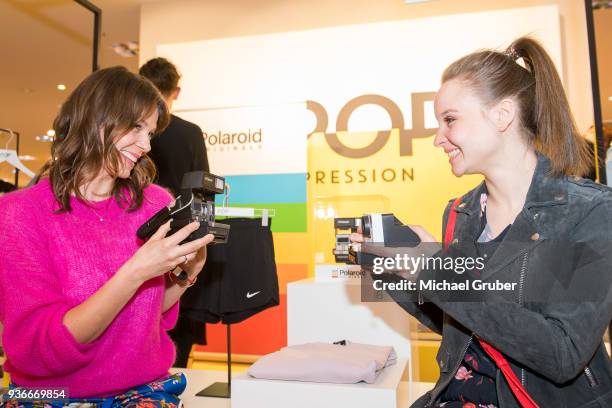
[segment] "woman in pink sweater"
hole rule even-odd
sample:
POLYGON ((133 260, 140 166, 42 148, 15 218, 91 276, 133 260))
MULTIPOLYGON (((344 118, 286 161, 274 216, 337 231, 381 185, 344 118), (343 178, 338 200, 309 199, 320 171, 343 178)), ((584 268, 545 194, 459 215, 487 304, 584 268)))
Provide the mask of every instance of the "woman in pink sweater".
POLYGON ((167 375, 175 356, 174 347, 166 332, 174 326, 178 313, 178 300, 203 266, 206 256, 206 244, 213 240, 211 235, 189 243, 179 244, 199 226, 194 222, 168 238, 169 224, 162 226, 152 238, 143 243, 136 236, 137 228, 159 210, 172 202, 171 194, 151 183, 155 170, 146 154, 150 149, 150 138, 167 125, 169 115, 162 97, 149 81, 119 66, 95 72, 83 81, 68 98, 54 122, 56 136, 49 163, 40 182, 32 187, 5 195, 0 200, 0 320, 4 324, 3 343, 7 358, 5 366, 15 387, 52 389, 65 388, 70 398, 85 399, 108 406, 140 401, 165 406, 178 404, 178 396, 184 387, 184 377, 167 375), (168 272, 178 267, 188 273, 187 284, 171 278, 168 272))

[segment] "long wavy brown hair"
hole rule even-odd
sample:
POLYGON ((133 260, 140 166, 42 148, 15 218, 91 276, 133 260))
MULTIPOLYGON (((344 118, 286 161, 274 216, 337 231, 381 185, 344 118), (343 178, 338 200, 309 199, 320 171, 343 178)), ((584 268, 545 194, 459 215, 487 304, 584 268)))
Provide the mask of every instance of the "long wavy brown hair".
MULTIPOLYGON (((79 84, 62 106, 53 126, 56 136, 51 148, 51 159, 41 171, 41 175, 48 175, 50 180, 55 197, 60 206, 59 212, 71 211, 70 197, 73 193, 80 200, 86 201, 79 188, 93 180, 103 168, 111 177, 117 177, 122 161, 121 155, 114 145, 117 141, 135 127, 137 123, 151 115, 156 109, 158 113, 156 133, 163 130, 169 122, 169 115, 167 107, 160 93, 150 81, 143 77, 132 73, 123 67, 113 67, 94 72, 79 84)), ((147 156, 143 156, 135 165, 128 179, 116 178, 112 193, 117 202, 129 211, 134 211, 142 205, 144 188, 150 184, 155 176, 155 166, 147 156)))

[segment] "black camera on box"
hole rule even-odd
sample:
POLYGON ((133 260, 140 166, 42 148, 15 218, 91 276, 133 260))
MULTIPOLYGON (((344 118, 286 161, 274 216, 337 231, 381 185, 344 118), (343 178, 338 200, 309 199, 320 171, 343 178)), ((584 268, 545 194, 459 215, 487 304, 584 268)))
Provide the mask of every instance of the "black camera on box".
POLYGON ((421 241, 417 234, 409 227, 405 225, 392 214, 378 214, 375 213, 356 218, 334 218, 334 227, 336 230, 336 245, 333 251, 335 257, 335 261, 350 264, 357 264, 363 266, 372 266, 375 255, 362 252, 360 243, 350 243, 350 233, 338 233, 338 230, 348 230, 352 233, 357 232, 360 228, 365 242, 378 244, 385 247, 416 247, 421 241))
POLYGON ((165 207, 143 224, 137 231, 137 235, 140 239, 145 240, 151 237, 161 225, 172 219, 169 235, 173 234, 190 223, 196 221, 200 222, 200 227, 186 238, 183 242, 189 242, 203 237, 208 234, 214 234, 213 243, 226 243, 229 235, 230 226, 215 221, 215 208, 214 199, 216 194, 223 194, 225 187, 225 178, 203 171, 185 173, 182 180, 180 193, 172 207, 165 207))
POLYGON ((358 228, 361 226, 362 220, 361 218, 334 218, 334 227, 336 231, 335 240, 335 247, 332 252, 333 252, 336 263, 343 263, 356 264, 356 262, 352 262, 351 258, 355 244, 350 242, 350 234, 357 232, 358 228), (339 230, 349 230, 350 233, 339 233, 339 230))

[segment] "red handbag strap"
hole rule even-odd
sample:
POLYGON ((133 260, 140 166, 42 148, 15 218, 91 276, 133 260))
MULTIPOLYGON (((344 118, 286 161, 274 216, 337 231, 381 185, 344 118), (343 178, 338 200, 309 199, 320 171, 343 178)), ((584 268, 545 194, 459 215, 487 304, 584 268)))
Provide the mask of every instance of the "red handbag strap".
POLYGON ((446 227, 444 241, 444 248, 447 249, 451 242, 453 238, 455 227, 456 219, 456 215, 455 208, 458 206, 462 199, 462 197, 460 197, 455 200, 451 206, 449 216, 446 227))
MULTIPOLYGON (((482 339, 478 338, 479 342, 484 350, 492 359, 503 374, 510 387, 511 390, 520 404, 522 408, 540 408, 537 404, 531 397, 521 383, 512 370, 506 358, 499 351, 482 339)), ((446 227, 444 239, 444 248, 447 249, 453 238, 456 221, 456 213, 455 209, 461 201, 463 197, 458 197, 451 206, 449 216, 446 227)))
POLYGON ((518 401, 523 408, 537 408, 539 407, 535 401, 531 397, 521 383, 513 371, 505 357, 499 351, 482 339, 478 338, 482 347, 489 356, 493 359, 495 363, 502 372, 511 390, 518 401))

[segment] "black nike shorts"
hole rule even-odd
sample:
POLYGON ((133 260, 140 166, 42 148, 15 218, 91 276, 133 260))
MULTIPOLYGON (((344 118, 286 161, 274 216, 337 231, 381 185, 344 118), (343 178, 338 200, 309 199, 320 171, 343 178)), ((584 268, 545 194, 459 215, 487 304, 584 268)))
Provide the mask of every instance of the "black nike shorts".
POLYGON ((181 313, 196 321, 214 323, 221 321, 225 323, 238 323, 263 310, 279 304, 279 288, 274 254, 273 239, 269 219, 268 226, 264 227, 261 219, 241 218, 233 218, 219 221, 231 225, 228 243, 209 246, 205 266, 194 286, 184 294, 181 303, 181 313))

